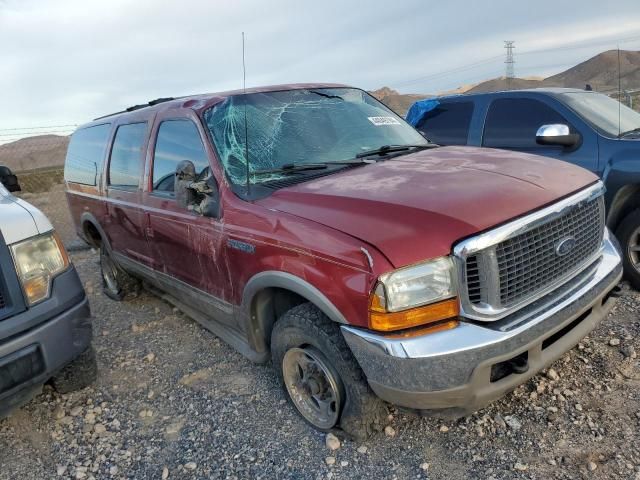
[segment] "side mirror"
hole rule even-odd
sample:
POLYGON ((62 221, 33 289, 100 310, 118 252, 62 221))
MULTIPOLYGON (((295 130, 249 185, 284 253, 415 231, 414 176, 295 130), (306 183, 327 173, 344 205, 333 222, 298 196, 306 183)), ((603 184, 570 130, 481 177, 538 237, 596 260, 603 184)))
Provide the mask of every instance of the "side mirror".
POLYGON ((177 203, 180 207, 186 209, 195 202, 195 196, 193 191, 189 187, 196 179, 195 165, 190 161, 186 160, 181 162, 176 166, 174 184, 174 191, 177 203))
POLYGON ((174 184, 174 191, 177 203, 181 207, 207 217, 211 217, 218 218, 220 213, 220 198, 218 184, 208 168, 202 173, 198 179, 194 164, 190 161, 185 160, 179 163, 176 168, 174 184))
MULTIPOLYGON (((198 182, 204 184, 202 188, 203 190, 203 199, 198 206, 193 209, 206 217, 219 218, 220 214, 220 198, 218 186, 216 179, 211 174, 202 182, 198 182)), ((193 186, 197 188, 196 185, 193 186)))
POLYGON ((547 124, 549 125, 544 125, 539 128, 536 134, 536 142, 541 145, 559 146, 566 147, 574 147, 578 145, 581 139, 580 135, 575 133, 574 134, 570 133, 569 125, 561 124, 547 124))
POLYGON ((14 192, 21 191, 21 188, 18 182, 17 178, 8 167, 0 166, 0 181, 9 192, 14 192))

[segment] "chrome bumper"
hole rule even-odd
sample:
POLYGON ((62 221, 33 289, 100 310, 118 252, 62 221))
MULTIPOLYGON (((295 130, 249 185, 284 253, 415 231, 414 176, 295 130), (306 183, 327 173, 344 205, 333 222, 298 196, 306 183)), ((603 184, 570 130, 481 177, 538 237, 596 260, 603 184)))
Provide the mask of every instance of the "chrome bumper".
POLYGON ((560 288, 525 308, 499 321, 479 324, 462 321, 457 328, 413 338, 391 338, 366 330, 342 325, 343 335, 366 375, 369 383, 376 394, 384 400, 403 407, 422 410, 440 410, 449 415, 458 416, 470 413, 510 391, 558 358, 594 329, 613 306, 615 299, 610 295, 622 276, 621 258, 613 239, 606 235, 601 256, 593 265, 560 288), (492 367, 526 353, 528 369, 525 373, 513 373, 492 382, 492 367))

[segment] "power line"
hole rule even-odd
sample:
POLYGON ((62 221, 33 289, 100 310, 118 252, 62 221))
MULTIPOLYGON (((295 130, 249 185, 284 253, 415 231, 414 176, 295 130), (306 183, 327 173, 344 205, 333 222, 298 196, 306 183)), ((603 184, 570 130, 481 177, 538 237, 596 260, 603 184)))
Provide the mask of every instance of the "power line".
POLYGON ((50 131, 42 131, 26 133, 0 133, 0 137, 15 137, 22 138, 30 136, 49 135, 65 135, 63 136, 70 135, 74 130, 52 130, 50 131))
MULTIPOLYGON (((594 41, 584 40, 571 43, 560 46, 519 52, 519 56, 558 51, 562 51, 571 50, 613 43, 613 42, 626 43, 640 39, 640 32, 631 36, 620 39, 610 39, 594 41)), ((468 70, 478 66, 490 63, 502 58, 502 54, 494 57, 489 57, 472 63, 459 66, 452 69, 434 73, 420 77, 392 84, 397 88, 436 79, 443 76, 468 70)))
POLYGON ((394 84, 395 86, 399 86, 406 85, 447 75, 452 73, 456 73, 462 71, 468 70, 484 64, 486 64, 502 58, 502 55, 497 55, 499 56, 490 57, 471 64, 465 65, 448 70, 406 81, 400 82, 394 84))
POLYGON ((41 130, 44 129, 58 129, 75 128, 79 125, 75 124, 70 124, 68 125, 56 125, 44 126, 32 127, 10 128, 0 129, 0 132, 17 131, 41 130))

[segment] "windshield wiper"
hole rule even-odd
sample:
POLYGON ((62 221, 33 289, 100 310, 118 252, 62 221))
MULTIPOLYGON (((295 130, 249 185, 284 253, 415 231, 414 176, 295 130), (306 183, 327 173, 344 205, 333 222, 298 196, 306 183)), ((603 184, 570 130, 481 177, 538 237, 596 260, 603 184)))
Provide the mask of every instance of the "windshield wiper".
POLYGON ((413 145, 384 145, 376 149, 371 150, 358 153, 355 158, 361 158, 376 155, 380 155, 380 156, 395 152, 406 151, 413 149, 419 150, 436 147, 438 145, 430 143, 431 144, 413 145))
POLYGON ((640 133, 640 127, 638 127, 621 133, 618 136, 618 138, 621 138, 630 134, 636 133, 640 133))
POLYGON ((315 163, 293 163, 283 164, 282 166, 270 169, 264 169, 251 172, 254 175, 275 174, 273 173, 283 174, 294 173, 311 170, 318 170, 325 169, 332 165, 358 165, 367 163, 371 163, 364 160, 347 160, 343 161, 338 161, 315 163))

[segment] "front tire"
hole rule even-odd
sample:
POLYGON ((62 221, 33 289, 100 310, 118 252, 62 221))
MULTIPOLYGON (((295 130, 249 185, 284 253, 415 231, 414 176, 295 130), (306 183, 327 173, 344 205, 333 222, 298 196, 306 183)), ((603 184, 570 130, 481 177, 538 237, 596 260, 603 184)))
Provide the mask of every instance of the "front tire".
POLYGON ((114 261, 106 247, 103 244, 100 249, 100 260, 101 274, 103 282, 103 290, 106 296, 117 301, 121 301, 127 297, 134 297, 138 295, 140 291, 140 282, 126 272, 114 261))
POLYGON ((365 439, 373 433, 382 429, 387 410, 385 405, 371 390, 361 369, 346 343, 338 326, 309 302, 290 309, 275 324, 271 339, 271 349, 274 366, 289 400, 304 419, 316 429, 325 432, 340 428, 347 434, 357 439, 365 439))
POLYGON ((624 274, 630 283, 636 290, 640 290, 640 210, 634 210, 625 217, 620 223, 616 229, 616 236, 621 245, 623 260, 624 274))
POLYGON ((55 376, 51 379, 51 383, 55 390, 62 394, 74 392, 85 388, 95 383, 97 376, 97 364, 95 352, 91 345, 88 349, 67 365, 55 376))

